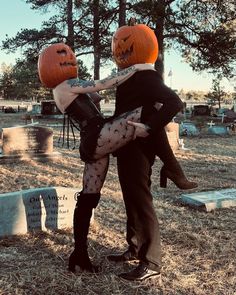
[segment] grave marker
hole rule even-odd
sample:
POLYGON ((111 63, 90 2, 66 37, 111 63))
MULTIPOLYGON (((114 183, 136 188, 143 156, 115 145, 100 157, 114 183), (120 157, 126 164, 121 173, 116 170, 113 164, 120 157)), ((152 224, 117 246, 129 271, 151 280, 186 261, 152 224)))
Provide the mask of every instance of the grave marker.
POLYGON ((229 131, 227 127, 225 126, 215 125, 208 128, 208 134, 217 135, 228 135, 229 133, 229 131))
POLYGON ((236 205, 236 189, 232 188, 230 189, 224 189, 216 191, 196 192, 197 193, 186 194, 182 194, 181 197, 181 201, 185 204, 189 205, 197 209, 203 209, 208 212, 218 208, 224 208, 235 207, 236 205))
POLYGON ((180 125, 180 135, 183 136, 181 135, 190 136, 198 136, 200 133, 198 129, 194 123, 190 122, 182 122, 180 125))
POLYGON ((7 161, 18 159, 33 158, 39 160, 47 160, 51 159, 60 155, 59 153, 53 151, 53 129, 40 126, 33 125, 20 126, 5 128, 3 128, 2 135, 2 152, 0 155, 0 161, 9 160, 7 161))
POLYGON ((206 124, 209 125, 209 128, 212 128, 215 124, 212 120, 208 123, 206 124))
POLYGON ((210 116, 210 109, 208 105, 195 105, 193 108, 193 115, 196 116, 210 116))
POLYGON ((76 188, 54 187, 47 187, 43 188, 39 188, 6 193, 0 195, 0 236, 19 234, 24 234, 33 230, 59 229, 72 227, 73 223, 73 216, 77 194, 80 190, 76 188))
POLYGON ((40 114, 41 112, 41 104, 34 104, 32 105, 32 109, 31 113, 34 114, 40 114))

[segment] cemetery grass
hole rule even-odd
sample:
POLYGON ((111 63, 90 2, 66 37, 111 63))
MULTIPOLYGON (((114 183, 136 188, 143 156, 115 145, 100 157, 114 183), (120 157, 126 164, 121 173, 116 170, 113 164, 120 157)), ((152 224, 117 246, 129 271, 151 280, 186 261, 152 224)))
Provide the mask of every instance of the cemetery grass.
MULTIPOLYGON (((147 294, 152 295, 164 294, 169 295, 188 295, 192 294, 203 295, 236 295, 236 286, 235 266, 236 262, 236 223, 235 218, 236 208, 221 209, 210 212, 198 211, 182 205, 179 200, 182 192, 169 182, 167 189, 160 189, 159 184, 159 173, 161 164, 157 158, 153 168, 152 187, 156 212, 160 223, 163 265, 161 278, 151 278, 143 282, 129 282, 118 278, 117 274, 133 267, 135 264, 111 263, 106 259, 106 255, 126 250, 125 233, 126 217, 116 170, 115 159, 111 157, 109 172, 102 193, 102 198, 95 213, 95 220, 91 228, 89 238, 89 250, 92 260, 96 263, 101 265, 101 273, 97 274, 79 273, 74 274, 67 271, 67 263, 68 257, 73 248, 73 237, 71 228, 62 230, 42 232, 35 232, 23 235, 0 238, 0 295, 31 294, 49 294, 109 295, 114 294, 143 295, 147 294)), ((200 137, 184 138, 185 146, 189 151, 178 151, 176 154, 189 178, 199 183, 199 188, 192 191, 216 190, 226 188, 236 188, 236 160, 235 155, 236 135, 231 135, 226 137, 201 135, 200 137)), ((52 162, 42 163, 31 160, 22 162, 0 164, 0 193, 39 187, 52 186, 60 186, 81 188, 81 177, 83 169, 83 163, 79 160, 78 150, 69 150, 60 146, 57 142, 60 129, 56 128, 54 132, 54 148, 63 155, 52 162)), ((0 114, 0 127, 23 123, 20 114, 0 114)), ((54 122, 47 120, 40 120, 41 124, 46 125, 54 122)))

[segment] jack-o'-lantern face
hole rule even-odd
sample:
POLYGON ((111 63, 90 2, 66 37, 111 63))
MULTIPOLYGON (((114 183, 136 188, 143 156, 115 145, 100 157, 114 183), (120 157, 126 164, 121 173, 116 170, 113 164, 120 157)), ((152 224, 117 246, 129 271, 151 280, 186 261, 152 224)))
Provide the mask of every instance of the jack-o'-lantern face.
POLYGON ((158 54, 158 43, 155 35, 153 31, 147 26, 143 24, 134 24, 120 27, 113 36, 112 43, 112 53, 116 63, 119 68, 123 69, 135 64, 142 63, 153 63, 156 61, 158 54))
POLYGON ((49 88, 53 88, 65 80, 77 77, 78 73, 78 69, 77 64, 76 57, 74 53, 69 46, 63 43, 57 43, 51 45, 43 50, 39 56, 38 63, 38 71, 40 79, 43 85, 49 88))

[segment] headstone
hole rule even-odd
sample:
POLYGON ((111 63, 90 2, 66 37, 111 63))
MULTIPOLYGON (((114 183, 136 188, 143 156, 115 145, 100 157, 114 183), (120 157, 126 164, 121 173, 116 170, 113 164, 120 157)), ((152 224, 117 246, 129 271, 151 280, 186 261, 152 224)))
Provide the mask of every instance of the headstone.
POLYGON ((181 196, 181 200, 183 203, 188 205, 197 209, 203 209, 208 212, 218 208, 224 208, 235 207, 236 205, 236 189, 232 188, 230 189, 224 189, 216 191, 199 192, 188 194, 182 194, 181 196))
POLYGON ((171 122, 165 126, 165 128, 169 142, 169 143, 171 147, 174 151, 178 149, 179 149, 179 124, 174 122, 171 122))
POLYGON ((105 118, 108 118, 112 116, 113 114, 113 110, 104 110, 102 113, 105 118))
POLYGON ((215 135, 228 135, 229 133, 229 131, 227 127, 222 125, 223 126, 217 125, 213 126, 208 128, 208 134, 215 135))
POLYGON ((198 129, 194 123, 190 122, 182 122, 180 125, 180 135, 183 136, 198 136, 200 133, 198 129))
POLYGON ((79 189, 75 188, 55 187, 47 187, 43 188, 39 188, 6 193, 0 195, 0 236, 20 234, 24 234, 31 231, 36 230, 59 229, 72 227, 73 223, 73 214, 79 189))
POLYGON ((112 116, 114 114, 115 106, 113 103, 107 103, 101 102, 100 106, 101 110, 102 113, 105 118, 112 116))
POLYGON ((21 159, 32 158, 40 160, 48 160, 59 156, 60 154, 56 152, 53 152, 53 129, 40 126, 33 125, 27 125, 7 128, 3 128, 2 135, 2 154, 0 154, 0 161, 9 161, 12 159, 21 159))
POLYGON ((61 113, 59 109, 57 107, 54 100, 49 100, 47 101, 42 101, 41 104, 41 114, 43 115, 47 115, 51 116, 56 115, 61 115, 61 113))
POLYGON ((225 113, 222 114, 221 123, 224 123, 224 119, 226 115, 225 114, 225 113))
POLYGON ((211 120, 209 123, 206 124, 209 125, 209 129, 210 128, 216 124, 211 120))
POLYGON ((34 104, 32 105, 32 109, 31 113, 34 114, 40 114, 41 112, 41 104, 34 104))
POLYGON ((232 121, 231 122, 235 120, 236 120, 236 112, 232 110, 229 110, 225 112, 226 118, 224 118, 228 121, 232 121))
POLYGON ((190 149, 185 147, 185 144, 183 139, 179 139, 179 149, 185 151, 189 151, 190 149))
POLYGON ((210 116, 210 109, 208 105, 196 105, 195 107, 194 105, 193 111, 193 115, 196 116, 210 116))

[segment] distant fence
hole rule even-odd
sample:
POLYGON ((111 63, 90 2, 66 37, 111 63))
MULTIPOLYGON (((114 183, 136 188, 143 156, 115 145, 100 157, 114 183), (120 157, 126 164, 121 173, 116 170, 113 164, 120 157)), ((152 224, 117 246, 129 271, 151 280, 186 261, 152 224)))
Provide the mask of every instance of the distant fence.
POLYGON ((0 103, 0 112, 9 113, 26 112, 32 109, 32 102, 26 102, 7 100, 2 100, 1 98, 0 103))
POLYGON ((12 113, 23 112, 27 112, 27 107, 23 107, 19 105, 17 106, 0 106, 0 111, 6 113, 12 113))

